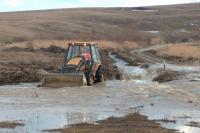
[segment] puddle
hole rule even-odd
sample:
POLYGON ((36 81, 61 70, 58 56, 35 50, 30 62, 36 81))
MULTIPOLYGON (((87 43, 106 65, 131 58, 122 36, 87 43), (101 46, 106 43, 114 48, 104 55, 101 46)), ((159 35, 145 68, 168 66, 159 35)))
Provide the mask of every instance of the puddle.
POLYGON ((158 12, 158 10, 130 10, 133 12, 158 12))
MULTIPOLYGON (((151 106, 147 106, 144 110, 142 110, 143 114, 148 116, 149 118, 153 120, 160 119, 165 119, 174 120, 177 122, 175 123, 161 123, 164 127, 172 129, 176 129, 182 132, 189 133, 200 133, 200 128, 190 127, 186 125, 191 121, 195 121, 199 122, 200 120, 200 108, 199 104, 200 100, 200 83, 196 83, 187 84, 188 80, 184 81, 185 80, 181 80, 179 81, 173 81, 171 82, 166 84, 166 86, 167 92, 165 89, 166 92, 171 93, 175 93, 175 95, 180 95, 179 93, 183 92, 187 94, 187 98, 190 95, 192 100, 198 102, 198 107, 191 106, 187 107, 183 101, 178 102, 175 105, 176 97, 174 97, 171 99, 168 98, 163 96, 162 99, 167 99, 168 103, 160 98, 160 97, 156 99, 161 102, 155 106, 153 107, 157 106, 155 112, 155 108, 152 108, 151 106), (161 105, 160 103, 163 103, 167 105, 161 105), (183 118, 188 115, 188 118, 183 118), (171 108, 170 105, 174 105, 171 108), (171 87, 167 88, 167 86, 171 87), (187 90, 185 89, 183 88, 187 88, 187 90), (180 107, 178 106, 176 105, 180 105, 180 107)), ((126 67, 126 63, 122 60, 118 59, 117 60, 113 54, 112 58, 116 61, 115 65, 119 67, 119 69, 123 71, 126 75, 131 74, 131 71, 132 72, 137 75, 143 75, 148 78, 143 78, 139 80, 135 79, 132 75, 132 79, 133 79, 138 83, 142 83, 143 85, 144 86, 150 84, 150 86, 155 86, 155 88, 162 89, 162 86, 165 86, 165 85, 161 85, 156 87, 156 84, 151 82, 152 78, 155 73, 153 71, 154 71, 158 68, 162 68, 164 64, 157 64, 150 66, 150 70, 151 68, 153 70, 149 72, 137 67, 127 66, 126 67), (145 81, 150 81, 148 82, 143 82, 145 81), (128 70, 129 71, 124 71, 124 70, 128 70), (136 72, 133 71, 138 71, 136 72)), ((189 73, 187 77, 189 79, 195 79, 197 82, 200 75, 200 67, 182 66, 177 66, 172 64, 168 64, 165 66, 169 69, 182 72, 189 73)))
MULTIPOLYGON (((149 107, 145 108, 146 109, 142 111, 144 115, 150 116, 148 117, 152 120, 168 119, 167 120, 175 121, 175 123, 171 122, 158 122, 162 124, 162 126, 171 129, 176 129, 182 132, 187 133, 198 133, 200 132, 200 128, 190 127, 186 125, 191 121, 194 121, 199 122, 200 120, 200 115, 199 117, 200 112, 199 107, 195 107, 194 105, 187 105, 187 103, 182 103, 181 101, 177 102, 174 103, 175 98, 173 101, 172 99, 170 103, 159 105, 161 104, 155 104, 153 108, 149 107)), ((162 100, 159 102, 163 102, 162 100)), ((171 100, 168 100, 168 103, 169 101, 171 100)))
POLYGON ((115 81, 108 81, 89 87, 77 87, 69 88, 71 87, 57 89, 37 88, 38 83, 30 84, 24 84, 0 86, 0 121, 6 121, 21 120, 25 122, 25 126, 14 129, 0 129, 0 132, 15 132, 19 133, 23 132, 27 132, 31 133, 40 132, 45 129, 61 128, 68 125, 85 122, 94 123, 98 120, 102 120, 112 116, 119 117, 139 111, 143 114, 148 116, 150 119, 155 120, 163 119, 176 120, 176 123, 160 123, 165 127, 173 129, 177 129, 182 132, 189 133, 200 133, 200 128, 190 127, 186 125, 191 121, 200 122, 200 105, 199 96, 200 98, 199 90, 200 82, 187 82, 187 80, 174 81, 162 84, 151 82, 152 76, 152 72, 136 67, 126 65, 127 63, 119 59, 116 59, 114 55, 110 56, 117 62, 115 63, 124 74, 125 80, 121 81, 113 80, 115 81), (35 89, 39 98, 35 97, 35 89), (188 103, 189 100, 193 102, 188 103))
MULTIPOLYGON (((9 120, 18 119, 24 119, 22 120, 26 122, 26 125, 23 127, 18 127, 15 129, 6 129, 9 131, 13 131, 18 133, 25 132, 33 133, 37 132, 41 132, 41 130, 46 129, 52 129, 59 128, 63 128, 64 125, 69 125, 77 123, 84 122, 92 123, 97 120, 103 118, 103 115, 102 117, 94 114, 92 113, 85 112, 71 112, 71 113, 66 111, 67 109, 62 108, 58 109, 60 108, 55 109, 55 108, 50 109, 44 108, 42 109, 41 107, 41 109, 25 110, 5 111, 7 112, 3 114, 5 115, 0 115, 0 119, 2 120, 6 120, 11 119, 9 120)), ((0 131, 2 131, 1 128, 0 131)))

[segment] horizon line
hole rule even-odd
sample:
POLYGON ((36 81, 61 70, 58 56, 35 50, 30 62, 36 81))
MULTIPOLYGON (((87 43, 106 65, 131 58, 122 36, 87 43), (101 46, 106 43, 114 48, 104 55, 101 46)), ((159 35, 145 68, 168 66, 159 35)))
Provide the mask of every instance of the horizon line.
POLYGON ((91 7, 90 6, 86 7, 88 6, 82 7, 67 7, 61 8, 63 7, 59 8, 47 8, 41 9, 43 8, 39 9, 36 9, 24 10, 8 11, 0 11, 0 13, 12 13, 23 12, 27 12, 42 11, 48 11, 68 9, 90 9, 94 8, 92 9, 97 8, 128 8, 143 7, 153 7, 166 6, 181 5, 197 4, 200 4, 200 2, 187 2, 185 3, 168 4, 164 4, 152 5, 136 6, 114 6, 116 7, 112 6, 99 6, 93 7, 95 6, 91 7))

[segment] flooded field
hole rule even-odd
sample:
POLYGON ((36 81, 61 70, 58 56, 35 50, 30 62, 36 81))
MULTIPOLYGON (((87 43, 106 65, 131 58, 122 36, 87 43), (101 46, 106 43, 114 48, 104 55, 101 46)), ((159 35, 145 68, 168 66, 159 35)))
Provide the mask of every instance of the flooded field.
POLYGON ((67 0, 60 2, 41 1, 38 7, 35 2, 30 2, 23 0, 0 0, 0 104, 0 133, 32 133, 55 132, 68 133, 73 132, 90 133, 130 133, 172 133, 176 132, 187 133, 200 133, 200 13, 200 1, 194 0, 187 3, 170 1, 166 2, 141 2, 134 2, 130 0, 116 0, 110 3, 98 0, 76 0, 78 1, 67 0), (82 84, 84 79, 90 86, 62 87, 62 82, 73 85, 82 84), (43 87, 46 82, 53 86, 58 88, 43 87), (105 82, 97 83, 93 85, 93 81, 98 82, 105 80, 105 82), (44 7, 44 9, 33 10, 40 7, 44 7), (163 3, 168 5, 156 6, 163 3), (83 77, 80 73, 86 73, 83 77), (63 72, 62 76, 59 74, 63 72))
POLYGON ((95 123, 96 121, 105 119, 112 116, 117 117, 123 116, 131 113, 138 112, 147 116, 152 120, 155 120, 161 122, 162 126, 173 129, 176 129, 182 132, 189 133, 200 133, 200 128, 189 125, 192 122, 200 123, 200 90, 199 73, 200 71, 198 67, 193 68, 181 67, 176 66, 176 70, 190 72, 182 79, 160 84, 156 82, 152 82, 152 79, 155 75, 155 70, 163 65, 151 65, 149 69, 143 69, 138 67, 126 66, 126 62, 115 58, 115 56, 110 56, 116 61, 115 65, 124 73, 124 80, 120 81, 120 80, 107 81, 103 83, 97 84, 91 87, 80 87, 52 89, 50 88, 37 88, 38 83, 12 85, 0 86, 0 121, 21 121, 26 125, 11 129, 0 129, 0 132, 30 132, 28 133, 42 132, 42 130, 49 129, 62 128, 67 125, 86 122, 89 123, 95 123))

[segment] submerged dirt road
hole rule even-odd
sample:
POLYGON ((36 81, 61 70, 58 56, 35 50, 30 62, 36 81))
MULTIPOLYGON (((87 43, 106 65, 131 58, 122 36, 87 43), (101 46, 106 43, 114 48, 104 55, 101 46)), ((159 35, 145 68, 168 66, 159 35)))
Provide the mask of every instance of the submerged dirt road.
MULTIPOLYGON (((137 112, 148 116, 152 120, 156 120, 161 123, 164 127, 178 130, 187 133, 199 133, 200 129, 196 126, 195 127, 190 125, 191 122, 200 123, 200 87, 199 89, 200 83, 198 80, 199 76, 199 68, 184 68, 190 72, 190 75, 182 79, 166 83, 160 84, 156 82, 152 82, 152 79, 155 75, 155 66, 153 65, 148 69, 142 69, 138 67, 126 66, 126 62, 115 58, 115 56, 112 56, 120 70, 124 73, 124 79, 126 80, 120 81, 116 80, 112 81, 107 81, 103 83, 97 84, 91 87, 80 87, 52 89, 48 88, 38 88, 37 83, 1 86, 0 87, 0 121, 14 121, 21 120, 26 125, 12 129, 0 129, 0 132, 27 132, 31 133, 40 132, 43 130, 52 129, 63 128, 64 126, 79 123, 94 123, 99 120, 103 120, 111 116, 118 117, 137 112), (194 78, 197 80, 190 80, 194 78)), ((156 66, 156 68, 160 66, 156 66)))

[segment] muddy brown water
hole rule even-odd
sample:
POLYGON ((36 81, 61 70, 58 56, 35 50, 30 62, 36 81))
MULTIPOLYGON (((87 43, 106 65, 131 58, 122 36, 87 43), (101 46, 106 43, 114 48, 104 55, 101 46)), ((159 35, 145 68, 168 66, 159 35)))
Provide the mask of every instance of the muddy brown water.
POLYGON ((40 132, 45 129, 49 129, 62 128, 67 125, 86 122, 90 123, 94 123, 98 120, 102 120, 112 116, 118 117, 137 112, 146 115, 153 120, 167 119, 176 121, 176 123, 160 123, 165 127, 175 129, 187 133, 200 133, 200 128, 187 126, 190 121, 200 122, 200 82, 198 81, 199 73, 199 68, 191 69, 184 67, 184 71, 189 71, 189 75, 182 79, 161 84, 151 81, 155 73, 156 68, 160 65, 152 65, 147 71, 138 67, 126 66, 126 62, 115 58, 115 56, 112 56, 118 67, 124 74, 124 80, 120 81, 119 80, 107 81, 103 83, 97 84, 91 87, 69 87, 56 89, 46 88, 37 88, 38 83, 12 85, 0 86, 0 121, 7 121, 20 120, 25 123, 25 127, 18 127, 14 129, 0 129, 0 132, 27 132, 31 133, 40 132), (196 79, 192 83, 190 79, 196 79), (38 97, 35 96, 37 92, 38 97))

